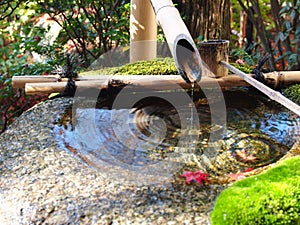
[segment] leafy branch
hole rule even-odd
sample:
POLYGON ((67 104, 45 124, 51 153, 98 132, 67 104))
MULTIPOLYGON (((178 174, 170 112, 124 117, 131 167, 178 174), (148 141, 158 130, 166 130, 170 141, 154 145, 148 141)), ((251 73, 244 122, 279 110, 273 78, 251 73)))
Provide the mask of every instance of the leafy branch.
POLYGON ((28 1, 22 0, 17 0, 19 1, 11 0, 2 0, 0 3, 0 21, 5 19, 11 16, 14 12, 20 5, 22 3, 28 1))
POLYGON ((43 1, 37 0, 40 5, 42 5, 42 12, 49 14, 51 18, 59 24, 62 28, 61 37, 66 42, 71 41, 75 48, 77 53, 79 53, 84 61, 84 66, 88 67, 92 61, 96 59, 101 55, 114 47, 129 42, 129 7, 122 0, 110 1, 75 0, 73 1, 68 0, 60 1, 56 0, 52 1, 48 0, 43 1))
POLYGON ((300 1, 298 0, 289 1, 275 0, 270 0, 271 5, 270 9, 276 34, 272 33, 272 30, 268 29, 262 15, 261 10, 262 7, 258 0, 237 0, 256 29, 256 33, 260 40, 264 51, 272 56, 269 61, 270 70, 275 70, 275 63, 281 61, 281 66, 284 70, 287 63, 289 70, 300 70, 300 15, 299 11, 300 7, 300 1))

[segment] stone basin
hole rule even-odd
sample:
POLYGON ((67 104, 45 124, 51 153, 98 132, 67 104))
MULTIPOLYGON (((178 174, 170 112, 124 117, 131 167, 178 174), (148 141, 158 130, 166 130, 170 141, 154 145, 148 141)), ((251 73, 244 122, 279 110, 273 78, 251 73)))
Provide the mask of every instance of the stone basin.
POLYGON ((180 223, 195 224, 205 224, 208 220, 208 212, 211 208, 211 204, 223 187, 218 185, 203 187, 185 185, 182 179, 175 183, 172 179, 162 185, 139 185, 137 176, 136 183, 126 184, 124 178, 112 179, 93 167, 85 163, 77 156, 59 147, 59 143, 55 141, 54 122, 61 118, 67 106, 72 103, 72 99, 62 98, 40 103, 28 111, 23 113, 0 137, 0 144, 1 148, 0 155, 0 218, 1 224, 138 224, 172 224, 180 223))
MULTIPOLYGON (((153 173, 146 179, 149 174, 145 173, 138 173, 130 167, 109 167, 106 163, 112 161, 95 161, 94 164, 85 159, 89 159, 85 151, 78 151, 72 141, 61 141, 68 130, 71 118, 66 117, 66 110, 74 101, 70 98, 61 98, 43 102, 22 114, 0 137, 0 172, 0 218, 1 224, 77 224, 168 224, 209 224, 208 215, 218 194, 226 187, 220 180, 230 172, 237 172, 235 165, 232 169, 226 160, 221 169, 218 165, 227 154, 232 161, 234 155, 238 158, 243 158, 243 153, 229 148, 234 146, 240 150, 249 151, 245 147, 249 146, 249 136, 246 131, 239 133, 240 140, 233 143, 231 138, 235 135, 232 129, 225 136, 224 149, 218 154, 209 155, 205 140, 205 130, 201 131, 202 139, 196 144, 202 153, 195 153, 195 160, 173 174, 167 173, 153 173), (215 176, 215 183, 200 185, 186 185, 184 180, 179 176, 185 170, 200 168, 215 176), (203 160, 203 154, 207 156, 207 160, 203 160), (223 169, 227 172, 218 174, 223 169)), ((279 136, 290 134, 299 135, 293 129, 291 134, 285 130, 276 130, 273 125, 273 129, 265 129, 265 133, 272 132, 279 141, 279 136)), ((145 114, 140 114, 141 118, 136 118, 138 122, 137 130, 144 131, 144 135, 148 135, 143 118, 150 118, 145 114)), ((280 145, 288 146, 282 151, 286 154, 293 143, 286 139, 282 139, 280 145)), ((259 146, 263 141, 255 135, 254 141, 250 142, 250 146, 259 146)), ((156 149, 157 153, 150 155, 153 160, 158 160, 161 155, 162 149, 156 149)), ((130 160, 132 153, 123 158, 121 152, 116 152, 116 156, 122 157, 118 160, 130 160)), ((200 135, 198 130, 183 131, 191 136, 200 135)), ((219 132, 219 127, 207 127, 208 131, 219 132)), ((245 117, 240 121, 244 126, 249 122, 249 118, 245 117)), ((199 98, 196 104, 205 105, 205 100, 199 98)), ((186 147, 183 152, 189 155, 191 146, 186 147)), ((176 139, 177 130, 172 126, 172 133, 176 139)), ((263 124, 269 128, 275 120, 269 120, 269 124, 263 124)), ((257 167, 258 172, 265 167, 257 167)), ((152 112, 150 108, 143 113, 152 112)), ((166 146, 170 146, 171 137, 166 146)), ((161 119, 152 118, 154 122, 161 119)), ((264 166, 269 167, 273 161, 264 166)), ((173 148, 169 152, 178 151, 173 148)), ((263 139, 271 142, 269 138, 263 139)), ((89 153, 96 155, 91 150, 89 153)), ((128 165, 128 161, 123 161, 128 165)), ((140 112, 138 108, 136 112, 140 112)))

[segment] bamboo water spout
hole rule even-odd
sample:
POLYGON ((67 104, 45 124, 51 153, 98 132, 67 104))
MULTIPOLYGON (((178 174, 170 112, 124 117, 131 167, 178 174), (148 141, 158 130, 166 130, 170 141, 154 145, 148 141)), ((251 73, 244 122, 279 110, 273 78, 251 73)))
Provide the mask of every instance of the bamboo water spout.
POLYGON ((255 88, 259 90, 269 97, 270 99, 274 100, 287 108, 295 113, 299 116, 300 116, 300 106, 295 103, 284 96, 279 92, 273 90, 267 86, 253 78, 254 77, 249 76, 243 72, 231 65, 224 61, 219 62, 224 66, 228 68, 228 69, 242 78, 248 83, 255 87, 255 88))
POLYGON ((200 81, 202 73, 202 63, 200 55, 196 46, 189 32, 180 15, 178 11, 171 0, 150 0, 157 19, 158 23, 161 27, 163 31, 169 46, 172 55, 179 73, 185 81, 189 83, 192 82, 200 81))

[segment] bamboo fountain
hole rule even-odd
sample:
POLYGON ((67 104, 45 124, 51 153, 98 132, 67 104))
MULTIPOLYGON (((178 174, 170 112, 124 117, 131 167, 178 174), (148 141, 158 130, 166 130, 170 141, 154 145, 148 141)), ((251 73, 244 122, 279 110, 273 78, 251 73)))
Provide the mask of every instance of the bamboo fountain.
MULTIPOLYGON (((137 75, 131 76, 80 76, 75 79, 75 83, 77 87, 103 89, 112 88, 121 88, 126 85, 136 91, 138 87, 157 89, 191 88, 196 82, 202 87, 213 87, 217 82, 220 87, 247 86, 252 85, 269 96, 274 100, 282 104, 300 116, 300 107, 283 96, 278 92, 271 90, 265 85, 259 82, 252 82, 254 79, 252 74, 246 74, 227 64, 228 56, 225 49, 221 55, 217 47, 215 54, 205 54, 206 62, 210 61, 216 67, 221 67, 233 71, 237 75, 216 74, 216 77, 202 77, 203 66, 200 54, 187 28, 182 20, 178 11, 171 0, 131 0, 131 9, 130 28, 131 32, 130 43, 130 62, 152 59, 156 57, 156 47, 157 23, 161 26, 178 70, 179 75, 154 76, 141 77, 137 75), (111 85, 112 83, 118 85, 111 85)), ((47 76, 14 76, 12 80, 13 87, 18 88, 25 88, 26 94, 45 94, 59 92, 63 92, 68 81, 56 75, 49 75, 47 76)), ((281 88, 291 84, 300 82, 300 71, 287 72, 286 71, 263 74, 267 85, 273 88, 281 88)))

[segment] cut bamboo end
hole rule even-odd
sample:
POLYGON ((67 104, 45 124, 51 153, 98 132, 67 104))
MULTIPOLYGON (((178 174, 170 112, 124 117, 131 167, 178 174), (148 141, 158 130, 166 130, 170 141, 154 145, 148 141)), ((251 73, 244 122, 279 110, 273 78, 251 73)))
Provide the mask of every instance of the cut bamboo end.
POLYGON ((200 55, 198 50, 189 31, 186 26, 181 17, 179 12, 176 8, 171 0, 150 0, 158 23, 162 29, 168 44, 170 50, 175 62, 177 69, 179 73, 186 82, 197 82, 201 80, 202 74, 202 63, 200 55))
POLYGON ((273 87, 274 88, 282 88, 287 87, 293 84, 300 83, 300 71, 276 71, 272 72, 263 74, 265 80, 268 85, 273 87))

